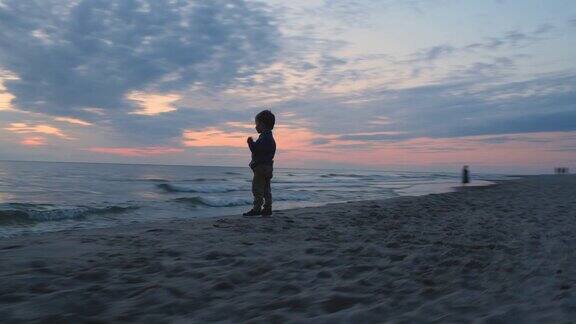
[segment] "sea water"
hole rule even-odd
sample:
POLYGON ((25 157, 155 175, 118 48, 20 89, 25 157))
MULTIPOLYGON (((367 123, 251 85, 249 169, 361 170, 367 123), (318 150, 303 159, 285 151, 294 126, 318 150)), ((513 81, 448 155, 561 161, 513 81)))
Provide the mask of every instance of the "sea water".
MULTIPOLYGON (((78 163, 20 162, 0 161, 0 237, 51 231, 83 229, 114 226, 129 223, 176 219, 188 219, 238 214, 249 209, 252 202, 251 185, 251 170, 246 167, 223 167, 144 165, 78 163)), ((446 192, 459 185, 459 173, 376 171, 324 170, 275 168, 272 183, 274 210, 321 205, 338 202, 391 198, 404 195, 417 195, 446 192)), ((506 177, 498 175, 474 175, 474 185, 490 184, 489 180, 498 180, 506 177)))

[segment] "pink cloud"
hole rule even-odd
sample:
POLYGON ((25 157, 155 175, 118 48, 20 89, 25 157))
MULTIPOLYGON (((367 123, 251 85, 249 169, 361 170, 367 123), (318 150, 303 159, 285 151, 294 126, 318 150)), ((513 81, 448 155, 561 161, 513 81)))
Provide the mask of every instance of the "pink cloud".
POLYGON ((90 126, 93 124, 83 120, 69 117, 56 117, 55 120, 57 121, 66 122, 72 124, 84 126, 90 126))
POLYGON ((314 150, 294 150, 283 156, 285 162, 296 165, 300 161, 312 160, 354 164, 365 167, 377 168, 389 165, 417 165, 422 166, 470 164, 476 166, 495 166, 516 167, 525 166, 544 167, 556 165, 562 161, 573 161, 573 152, 552 152, 557 148, 570 136, 566 133, 532 133, 530 134, 512 134, 508 135, 512 140, 508 142, 498 143, 483 142, 492 136, 475 136, 459 138, 416 138, 393 143, 377 142, 358 142, 367 145, 358 147, 353 146, 347 147, 332 148, 328 145, 314 150), (519 141, 514 141, 515 137, 519 141))
POLYGON ((68 136, 59 129, 53 126, 46 124, 42 124, 32 125, 25 123, 11 123, 5 129, 12 132, 22 134, 42 134, 54 136, 63 138, 68 139, 73 139, 68 136))
MULTIPOLYGON (((255 140, 258 136, 253 125, 235 122, 229 122, 225 125, 240 129, 239 131, 228 131, 215 127, 211 127, 198 130, 188 130, 184 131, 182 138, 183 145, 189 147, 232 147, 241 148, 247 146, 246 141, 247 137, 252 136, 255 140)), ((348 144, 357 142, 337 140, 338 135, 325 135, 319 134, 307 128, 291 125, 283 125, 274 128, 274 135, 277 145, 286 151, 291 150, 299 150, 313 146, 319 146, 314 144, 314 140, 323 139, 329 140, 334 144, 348 144)))
POLYGON ((86 150, 93 152, 108 154, 129 157, 138 157, 160 155, 178 153, 185 151, 181 148, 167 147, 138 147, 134 148, 122 147, 93 147, 86 150))
POLYGON ((183 145, 189 147, 242 147, 246 146, 245 138, 254 134, 247 132, 227 132, 214 127, 211 127, 200 130, 186 130, 183 134, 183 145))
POLYGON ((22 145, 35 147, 38 146, 42 146, 46 145, 46 139, 42 137, 29 137, 25 138, 20 142, 22 145))
POLYGON ((128 99, 133 101, 138 104, 139 108, 137 111, 133 112, 133 114, 136 114, 152 116, 160 114, 177 110, 173 105, 176 102, 181 99, 181 95, 175 94, 146 93, 137 91, 128 94, 127 97, 128 99))
MULTIPOLYGON (((14 110, 14 107, 12 107, 12 101, 16 97, 9 92, 8 92, 4 84, 5 81, 8 80, 13 79, 11 80, 17 79, 13 76, 0 75, 0 111, 5 110, 14 110)), ((1 72, 3 72, 0 74, 4 74, 7 72, 3 71, 0 71, 1 72)))

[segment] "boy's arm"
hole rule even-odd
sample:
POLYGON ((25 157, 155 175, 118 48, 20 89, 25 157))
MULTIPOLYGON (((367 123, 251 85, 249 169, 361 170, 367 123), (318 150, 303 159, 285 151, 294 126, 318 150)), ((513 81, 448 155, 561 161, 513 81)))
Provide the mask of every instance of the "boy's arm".
POLYGON ((248 145, 251 151, 251 152, 255 152, 260 149, 261 149, 263 142, 263 140, 261 136, 260 135, 256 141, 254 141, 252 137, 249 137, 248 140, 248 145))
POLYGON ((270 149, 271 143, 270 139, 262 135, 255 141, 254 142, 251 136, 248 140, 248 145, 251 151, 251 152, 262 151, 267 151, 270 149))

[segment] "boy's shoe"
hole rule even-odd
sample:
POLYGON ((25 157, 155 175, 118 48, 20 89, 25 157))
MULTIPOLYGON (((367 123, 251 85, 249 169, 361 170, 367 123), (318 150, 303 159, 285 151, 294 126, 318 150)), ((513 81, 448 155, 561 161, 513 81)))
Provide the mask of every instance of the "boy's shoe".
POLYGON ((252 209, 250 211, 243 213, 243 216, 253 216, 262 215, 262 211, 259 211, 252 209))
POLYGON ((269 208, 266 207, 262 209, 261 215, 264 216, 271 216, 272 214, 272 209, 271 207, 269 208))

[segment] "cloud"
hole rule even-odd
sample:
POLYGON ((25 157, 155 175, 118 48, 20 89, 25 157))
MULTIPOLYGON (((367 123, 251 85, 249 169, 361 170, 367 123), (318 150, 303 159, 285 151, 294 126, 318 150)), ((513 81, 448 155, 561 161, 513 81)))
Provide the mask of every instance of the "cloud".
POLYGON ((11 102, 15 97, 8 92, 0 88, 0 111, 3 110, 10 110, 12 109, 11 104, 11 102))
POLYGON ((325 0, 319 5, 314 7, 310 10, 313 15, 328 15, 334 18, 347 27, 363 28, 372 27, 371 19, 375 13, 389 12, 393 10, 403 10, 407 9, 412 14, 420 15, 425 11, 425 7, 430 6, 437 7, 444 3, 448 3, 450 0, 357 0, 325 0))
POLYGON ((508 76, 516 67, 516 57, 495 57, 488 60, 476 62, 474 62, 466 66, 458 67, 448 72, 449 77, 454 81, 457 80, 475 80, 478 82, 489 80, 489 79, 494 80, 500 77, 508 76))
POLYGON ((479 89, 474 89, 480 85, 468 82, 447 83, 443 85, 427 86, 396 92, 398 99, 388 103, 398 107, 411 107, 387 113, 401 129, 415 136, 452 137, 497 134, 529 133, 551 131, 567 131, 576 130, 576 124, 572 122, 576 116, 576 108, 573 104, 576 100, 575 86, 566 86, 576 84, 576 75, 556 75, 542 77, 526 81, 484 86, 479 89))
POLYGON ((176 104, 175 110, 155 115, 129 114, 115 114, 109 117, 110 119, 109 124, 112 130, 117 134, 118 140, 122 140, 123 146, 149 146, 180 145, 183 132, 189 129, 203 129, 207 127, 219 125, 232 120, 242 120, 251 121, 254 117, 254 111, 250 111, 227 109, 229 107, 214 107, 210 108, 192 107, 183 104, 181 105, 176 104))
POLYGON ((213 127, 197 131, 195 130, 186 130, 183 134, 183 144, 188 147, 244 147, 247 145, 245 139, 252 134, 251 133, 245 132, 229 132, 213 127))
POLYGON ((448 44, 441 44, 419 50, 411 54, 409 59, 405 60, 397 60, 398 63, 406 64, 423 63, 431 63, 437 60, 447 58, 456 55, 461 55, 468 54, 480 51, 493 53, 493 51, 508 48, 514 48, 526 46, 550 38, 556 29, 555 25, 543 24, 530 31, 526 32, 518 30, 514 30, 506 32, 502 35, 493 37, 489 37, 480 42, 476 42, 461 46, 456 46, 448 44))
POLYGON ((547 151, 558 152, 576 152, 576 146, 565 146, 563 147, 550 149, 547 151))
POLYGON ((405 139, 408 137, 406 135, 400 132, 375 132, 373 133, 363 133, 342 135, 338 137, 338 139, 348 141, 360 141, 364 142, 379 141, 395 141, 405 139))
MULTIPOLYGON (((314 154, 320 151, 324 152, 337 146, 348 145, 352 145, 361 146, 361 144, 350 140, 337 138, 339 137, 335 135, 326 135, 315 133, 313 129, 306 128, 283 121, 281 125, 277 125, 274 129, 274 135, 278 148, 278 152, 282 157, 282 159, 289 159, 301 153, 310 153, 314 154)), ((196 130, 190 129, 185 131, 182 138, 182 142, 184 146, 195 149, 202 148, 230 148, 239 149, 246 154, 247 145, 245 140, 250 136, 255 137, 254 132, 254 126, 238 122, 227 122, 217 127, 210 127, 196 130)))
POLYGON ((490 51, 506 47, 518 47, 523 46, 549 38, 557 27, 549 24, 544 24, 537 27, 531 31, 525 32, 517 30, 508 31, 501 36, 495 37, 489 37, 482 42, 478 42, 466 45, 461 48, 463 50, 475 51, 480 50, 490 51))
POLYGON ((92 124, 88 122, 79 119, 68 117, 56 117, 55 120, 57 121, 64 122, 76 125, 87 126, 91 126, 92 124))
POLYGON ((127 98, 137 103, 139 107, 139 109, 132 113, 136 114, 152 116, 168 112, 174 111, 177 109, 172 104, 182 98, 179 94, 163 94, 145 93, 137 91, 128 94, 127 98))
POLYGON ((62 138, 67 139, 73 139, 65 134, 59 129, 53 126, 45 124, 30 125, 26 123, 11 123, 8 127, 4 128, 7 130, 15 133, 24 134, 44 134, 62 138))
POLYGON ((521 142, 530 143, 548 143, 554 141, 551 139, 542 138, 514 135, 508 136, 493 136, 482 138, 475 139, 472 141, 488 144, 503 144, 512 142, 515 143, 521 142))
POLYGON ((0 8, 0 66, 16 75, 18 79, 5 81, 6 90, 16 97, 13 102, 18 109, 96 122, 106 117, 86 111, 97 107, 103 114, 131 113, 139 104, 130 100, 129 94, 139 91, 158 93, 170 93, 184 90, 194 84, 216 89, 226 88, 238 78, 249 75, 273 61, 278 50, 279 33, 265 6, 260 4, 241 0, 211 0, 197 1, 145 0, 139 1, 67 0, 31 1, 5 0, 0 8))
POLYGON ((11 110, 13 109, 11 103, 11 101, 15 98, 12 94, 8 92, 4 84, 9 78, 7 77, 8 73, 4 71, 0 70, 0 111, 4 111, 11 110))
POLYGON ((42 137, 38 137, 34 136, 36 137, 27 137, 23 139, 20 143, 25 146, 32 146, 30 147, 42 146, 46 145, 46 139, 42 137))
POLYGON ((424 61, 432 61, 448 56, 458 50, 454 47, 449 45, 438 45, 425 49, 421 50, 417 52, 412 55, 414 57, 413 62, 424 61))
POLYGON ((319 138, 317 139, 313 139, 311 142, 311 144, 316 145, 322 145, 329 144, 331 141, 329 139, 325 138, 319 138))
MULTIPOLYGON (((337 135, 340 140, 362 141, 366 143, 389 142, 398 142, 413 138, 448 138, 483 135, 497 135, 576 130, 576 108, 573 103, 576 102, 576 73, 565 72, 541 75, 524 81, 505 81, 497 72, 489 73, 483 66, 484 73, 472 73, 467 77, 450 76, 433 84, 400 89, 379 88, 339 97, 321 98, 308 97, 281 104, 280 109, 293 112, 296 118, 306 118, 309 126, 316 133, 327 135, 337 135), (361 106, 351 106, 348 102, 354 98, 363 98, 361 106), (379 117, 384 118, 382 123, 372 123, 379 117)), ((496 65, 492 67, 495 71, 503 68, 496 65)), ((508 64, 505 60, 501 60, 504 67, 508 64)), ((475 63, 469 68, 474 69, 475 63)))

